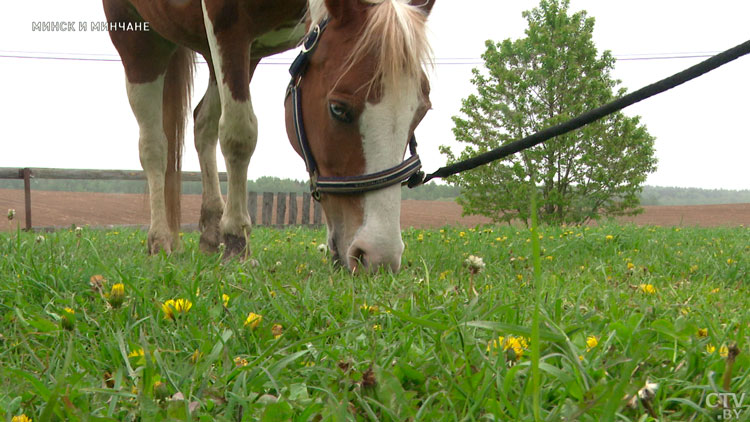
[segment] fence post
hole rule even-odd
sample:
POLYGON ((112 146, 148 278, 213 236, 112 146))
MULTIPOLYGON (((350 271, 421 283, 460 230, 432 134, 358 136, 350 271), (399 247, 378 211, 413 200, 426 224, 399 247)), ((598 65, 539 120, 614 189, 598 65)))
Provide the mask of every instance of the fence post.
POLYGON ((297 202, 296 193, 290 191, 289 196, 289 202, 288 225, 297 225, 297 216, 298 206, 297 202))
POLYGON ((313 220, 314 225, 320 225, 322 222, 321 213, 322 215, 322 208, 319 201, 314 201, 314 222, 313 220))
POLYGON ((256 225, 258 224, 257 215, 257 193, 251 191, 248 195, 248 209, 252 224, 256 225))
POLYGON ((270 192, 263 192, 262 213, 262 224, 265 226, 271 226, 272 218, 273 201, 274 195, 270 192))
POLYGON ((279 191, 276 195, 277 198, 276 203, 276 225, 279 227, 283 227, 286 213, 286 200, 287 194, 279 191))
POLYGON ((21 170, 21 175, 24 181, 25 212, 25 227, 27 231, 31 231, 32 227, 31 200, 31 187, 30 183, 31 173, 31 168, 25 168, 21 170))
POLYGON ((310 211, 311 193, 305 192, 302 196, 302 213, 301 224, 304 226, 310 224, 310 211))

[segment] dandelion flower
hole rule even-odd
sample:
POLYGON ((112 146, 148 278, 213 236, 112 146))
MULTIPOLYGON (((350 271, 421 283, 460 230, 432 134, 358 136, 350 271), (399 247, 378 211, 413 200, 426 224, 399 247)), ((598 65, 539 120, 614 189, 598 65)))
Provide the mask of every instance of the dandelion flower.
POLYGON ((610 235, 606 235, 605 238, 608 241, 610 241, 614 239, 614 236, 610 235))
POLYGON ((32 422, 33 420, 25 415, 26 414, 20 414, 22 415, 14 416, 12 417, 11 422, 32 422))
POLYGON ((719 350, 720 357, 727 358, 729 354, 729 349, 726 345, 722 345, 719 350))
POLYGON ((250 312, 244 324, 244 326, 249 326, 250 330, 255 330, 262 320, 262 315, 254 313, 255 312, 250 312))
POLYGON ((374 314, 379 312, 379 307, 376 305, 369 305, 365 302, 360 307, 361 310, 370 313, 374 314))
POLYGON ((647 294, 654 294, 657 292, 656 291, 655 287, 651 284, 640 284, 639 286, 639 290, 644 293, 647 294))
POLYGON ((119 308, 122 304, 124 300, 125 295, 124 290, 124 284, 120 283, 117 283, 112 286, 108 299, 109 304, 114 308, 119 308))
POLYGON ((158 401, 164 400, 169 396, 169 392, 167 387, 164 383, 160 381, 156 381, 153 386, 154 398, 158 401))
POLYGON ((75 311, 67 306, 63 311, 60 322, 63 329, 70 331, 72 331, 75 325, 75 311))
POLYGON ((708 329, 706 328, 699 328, 697 332, 697 336, 700 338, 704 338, 708 336, 708 329))
POLYGON ((243 367, 248 365, 249 363, 246 359, 239 356, 238 356, 234 358, 234 362, 237 367, 243 367))
POLYGON ((144 357, 144 352, 143 348, 139 348, 132 351, 128 354, 128 358, 131 358, 144 357))
POLYGON ((175 317, 179 314, 185 314, 190 310, 192 306, 192 302, 187 299, 180 298, 176 300, 170 299, 162 304, 162 309, 165 315, 165 319, 175 320, 175 317))
POLYGON ((709 354, 711 354, 715 352, 716 348, 715 346, 711 344, 707 344, 706 347, 706 352, 709 354))
POLYGON ((372 328, 374 331, 378 331, 382 330, 382 326, 379 324, 374 324, 372 327, 372 328))
POLYGON ((224 307, 227 307, 229 302, 230 296, 226 294, 222 294, 222 302, 224 307))
POLYGON ((494 340, 489 341, 487 347, 487 352, 496 352, 501 349, 504 351, 509 351, 513 352, 509 356, 511 359, 516 360, 522 357, 526 349, 528 349, 529 344, 526 338, 521 336, 517 337, 510 335, 506 337, 500 336, 494 340))
POLYGON ((627 262, 627 269, 629 270, 633 270, 635 267, 635 265, 631 262, 627 262))
POLYGON ((591 335, 587 337, 586 342, 587 351, 589 351, 596 347, 598 344, 598 340, 596 336, 591 335))

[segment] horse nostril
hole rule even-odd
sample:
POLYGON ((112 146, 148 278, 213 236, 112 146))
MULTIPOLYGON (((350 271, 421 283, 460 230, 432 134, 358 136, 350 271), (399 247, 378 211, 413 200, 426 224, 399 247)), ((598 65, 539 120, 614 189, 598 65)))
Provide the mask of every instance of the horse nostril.
POLYGON ((366 252, 362 248, 354 246, 350 251, 349 256, 349 266, 353 273, 357 273, 363 268, 367 268, 368 265, 366 252))

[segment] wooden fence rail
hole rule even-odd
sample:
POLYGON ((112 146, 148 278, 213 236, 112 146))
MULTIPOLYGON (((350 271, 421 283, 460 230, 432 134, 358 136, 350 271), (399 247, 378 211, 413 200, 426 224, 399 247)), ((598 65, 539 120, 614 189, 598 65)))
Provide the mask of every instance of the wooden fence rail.
MULTIPOLYGON (((258 202, 258 193, 250 192, 248 196, 248 209, 253 223, 257 225, 280 227, 288 225, 320 225, 322 220, 322 210, 319 203, 313 200, 309 192, 298 195, 294 193, 277 193, 263 192, 262 201, 259 209, 258 202)), ((25 218, 25 230, 32 230, 31 179, 99 180, 146 180, 145 173, 141 171, 101 170, 75 170, 44 168, 0 168, 0 179, 24 180, 25 218)), ((201 181, 201 172, 182 172, 182 181, 201 181)), ((227 181, 226 173, 219 173, 219 181, 227 181)))

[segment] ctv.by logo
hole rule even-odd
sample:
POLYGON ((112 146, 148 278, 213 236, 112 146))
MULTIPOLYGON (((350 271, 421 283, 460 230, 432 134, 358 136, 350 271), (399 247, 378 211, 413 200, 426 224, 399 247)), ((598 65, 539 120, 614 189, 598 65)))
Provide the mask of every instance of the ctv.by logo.
POLYGON ((721 409, 721 415, 719 415, 717 419, 727 421, 735 419, 739 419, 742 413, 743 404, 745 399, 746 393, 739 394, 733 393, 709 393, 706 398, 706 405, 712 409, 721 409))

